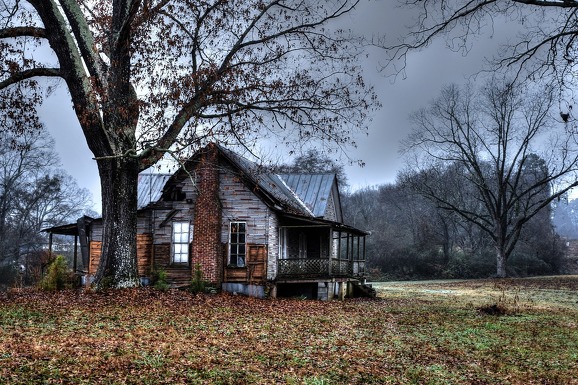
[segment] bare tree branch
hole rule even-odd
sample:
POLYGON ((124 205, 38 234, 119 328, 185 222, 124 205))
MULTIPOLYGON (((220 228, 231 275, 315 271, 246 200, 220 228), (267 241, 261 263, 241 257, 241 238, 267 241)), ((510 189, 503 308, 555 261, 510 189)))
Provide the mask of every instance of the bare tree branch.
POLYGON ((39 77, 62 77, 62 73, 60 69, 56 68, 36 68, 27 70, 15 73, 11 76, 0 82, 0 90, 6 88, 10 86, 18 83, 24 80, 39 77))
POLYGON ((13 27, 11 28, 4 28, 0 29, 0 39, 4 39, 18 37, 29 37, 46 38, 46 32, 44 28, 32 27, 13 27))
POLYGON ((552 121, 550 114, 552 103, 552 88, 535 94, 520 86, 508 83, 491 83, 481 92, 463 91, 454 86, 446 88, 439 99, 433 102, 429 109, 422 109, 413 116, 415 130, 406 143, 407 149, 422 155, 422 163, 416 164, 416 175, 410 174, 407 179, 415 189, 436 203, 440 208, 452 212, 473 223, 493 239, 497 253, 497 274, 504 277, 506 262, 513 251, 526 224, 559 197, 578 185, 578 150, 576 146, 575 133, 552 121), (559 146, 539 151, 551 134, 565 139, 559 146))

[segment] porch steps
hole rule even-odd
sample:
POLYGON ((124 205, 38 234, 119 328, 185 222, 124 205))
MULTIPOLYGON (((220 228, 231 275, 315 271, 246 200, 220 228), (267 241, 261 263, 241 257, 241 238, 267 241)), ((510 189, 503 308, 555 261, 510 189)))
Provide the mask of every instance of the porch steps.
POLYGON ((375 298, 376 296, 376 290, 371 286, 373 285, 365 283, 357 282, 353 282, 353 291, 354 297, 364 297, 375 298))

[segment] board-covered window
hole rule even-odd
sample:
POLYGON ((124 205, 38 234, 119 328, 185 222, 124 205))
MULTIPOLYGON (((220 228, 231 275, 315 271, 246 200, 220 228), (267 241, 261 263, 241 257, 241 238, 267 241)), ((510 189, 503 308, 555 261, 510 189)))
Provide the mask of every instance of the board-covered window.
POLYGON ((189 262, 189 253, 190 231, 190 226, 189 222, 173 222, 172 237, 172 247, 173 245, 172 262, 175 263, 182 263, 184 264, 189 262))
POLYGON ((246 222, 231 222, 230 225, 229 265, 239 267, 244 267, 246 262, 246 222))

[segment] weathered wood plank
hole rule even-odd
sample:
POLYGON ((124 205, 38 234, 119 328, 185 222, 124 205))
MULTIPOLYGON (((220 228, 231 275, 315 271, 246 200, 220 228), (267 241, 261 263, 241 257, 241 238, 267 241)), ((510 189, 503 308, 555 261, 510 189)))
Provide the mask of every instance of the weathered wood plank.
POLYGON ((161 244, 154 244, 154 259, 153 263, 155 268, 167 268, 170 264, 170 244, 165 243, 161 244))
MULTIPOLYGON (((243 283, 261 283, 267 280, 267 245, 251 244, 247 244, 248 252, 246 263, 246 267, 242 268, 225 268, 224 281, 226 282, 243 283)), ((227 258, 227 255, 225 251, 224 256, 225 262, 227 258)))
POLYGON ((152 269, 152 234, 148 233, 142 234, 137 234, 137 269, 139 276, 150 276, 152 269))
POLYGON ((102 242, 98 241, 89 241, 89 267, 88 274, 92 276, 92 275, 96 274, 98 267, 100 259, 102 248, 102 242))

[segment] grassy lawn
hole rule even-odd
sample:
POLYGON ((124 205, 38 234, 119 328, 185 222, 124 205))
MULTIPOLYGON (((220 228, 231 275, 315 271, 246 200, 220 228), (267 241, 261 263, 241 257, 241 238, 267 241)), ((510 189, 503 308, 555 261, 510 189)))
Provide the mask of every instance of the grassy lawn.
POLYGON ((101 293, 67 291, 56 293, 28 291, 0 295, 0 384, 66 383, 71 384, 461 384, 578 384, 578 276, 517 280, 400 282, 377 284, 379 298, 324 302, 293 299, 261 300, 229 295, 195 295, 180 291, 160 292, 148 289, 101 293))

